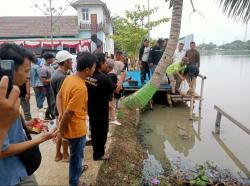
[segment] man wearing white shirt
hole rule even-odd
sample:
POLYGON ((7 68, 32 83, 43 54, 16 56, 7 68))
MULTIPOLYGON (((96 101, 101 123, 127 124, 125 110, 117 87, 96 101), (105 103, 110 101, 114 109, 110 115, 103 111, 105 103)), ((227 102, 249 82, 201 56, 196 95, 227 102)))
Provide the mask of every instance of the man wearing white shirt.
POLYGON ((180 61, 181 61, 184 56, 185 58, 186 51, 182 48, 184 48, 184 43, 179 43, 178 48, 178 50, 177 48, 173 56, 173 62, 180 61))

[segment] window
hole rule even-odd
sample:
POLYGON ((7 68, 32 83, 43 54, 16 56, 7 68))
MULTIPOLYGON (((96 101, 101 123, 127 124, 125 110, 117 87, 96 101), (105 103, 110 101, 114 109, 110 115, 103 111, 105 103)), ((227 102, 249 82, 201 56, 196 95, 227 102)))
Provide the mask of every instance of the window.
POLYGON ((89 9, 87 8, 83 8, 82 11, 82 16, 84 21, 88 21, 89 19, 89 9))

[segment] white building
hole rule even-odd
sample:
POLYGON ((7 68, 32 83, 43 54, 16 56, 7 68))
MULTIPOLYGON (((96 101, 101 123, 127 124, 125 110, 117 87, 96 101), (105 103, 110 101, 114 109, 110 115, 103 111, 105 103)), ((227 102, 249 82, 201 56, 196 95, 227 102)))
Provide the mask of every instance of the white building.
POLYGON ((103 43, 103 51, 114 54, 114 41, 109 37, 114 34, 113 33, 113 28, 111 20, 110 13, 106 5, 106 4, 99 0, 79 0, 72 4, 72 6, 77 10, 78 20, 78 24, 80 29, 79 38, 90 38, 92 34, 97 34, 97 38, 103 43))
POLYGON ((50 16, 38 16, 34 17, 30 16, 24 17, 0 17, 0 44, 10 42, 18 44, 36 51, 45 48, 65 49, 69 50, 73 53, 83 50, 90 50, 91 36, 97 34, 97 39, 96 43, 100 46, 103 52, 107 52, 110 54, 114 54, 114 43, 110 36, 113 35, 113 28, 109 11, 105 3, 99 0, 79 0, 71 5, 77 10, 77 16, 59 16, 61 17, 53 16, 53 23, 54 28, 53 37, 53 44, 50 39, 51 34, 50 29, 50 16))

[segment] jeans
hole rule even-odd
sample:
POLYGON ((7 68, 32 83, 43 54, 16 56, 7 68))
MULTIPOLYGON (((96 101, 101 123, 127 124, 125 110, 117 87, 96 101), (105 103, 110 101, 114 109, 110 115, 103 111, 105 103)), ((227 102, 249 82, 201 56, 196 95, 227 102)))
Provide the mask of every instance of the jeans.
POLYGON ((72 186, 76 186, 78 185, 80 176, 83 169, 84 150, 86 142, 86 136, 82 137, 73 139, 68 139, 69 146, 70 152, 69 172, 69 185, 72 186))
POLYGON ((151 77, 153 75, 157 65, 153 65, 153 67, 150 67, 150 69, 151 77))
POLYGON ((41 109, 42 107, 43 109, 43 105, 45 98, 45 92, 43 87, 33 87, 35 94, 36 101, 37 105, 37 108, 41 109))
POLYGON ((25 177, 20 183, 15 186, 38 186, 38 184, 35 176, 34 175, 30 175, 30 176, 25 177))
POLYGON ((30 121, 32 119, 30 109, 30 101, 26 101, 24 97, 20 97, 20 100, 21 106, 23 110, 25 118, 26 121, 30 121))

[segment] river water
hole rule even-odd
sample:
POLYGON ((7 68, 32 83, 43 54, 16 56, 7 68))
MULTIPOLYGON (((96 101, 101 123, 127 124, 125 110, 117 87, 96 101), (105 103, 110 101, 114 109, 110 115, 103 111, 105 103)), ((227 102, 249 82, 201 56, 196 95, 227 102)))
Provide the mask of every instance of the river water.
MULTIPOLYGON (((198 164, 202 164, 208 161, 223 169, 229 169, 235 175, 245 178, 250 178, 250 136, 236 126, 231 122, 223 117, 221 123, 221 131, 219 137, 214 135, 216 114, 214 105, 217 105, 240 122, 250 129, 250 53, 242 55, 213 55, 201 57, 201 64, 200 73, 206 76, 204 92, 204 99, 200 114, 198 107, 198 102, 195 103, 194 117, 198 119, 194 121, 189 121, 189 107, 184 104, 179 104, 172 108, 161 106, 163 105, 155 105, 153 111, 148 111, 143 114, 141 128, 147 148, 149 158, 145 160, 144 173, 148 174, 154 177, 163 173, 169 162, 171 163, 172 167, 180 166, 183 170, 198 164)), ((198 93, 200 84, 198 80, 197 86, 198 93)))

